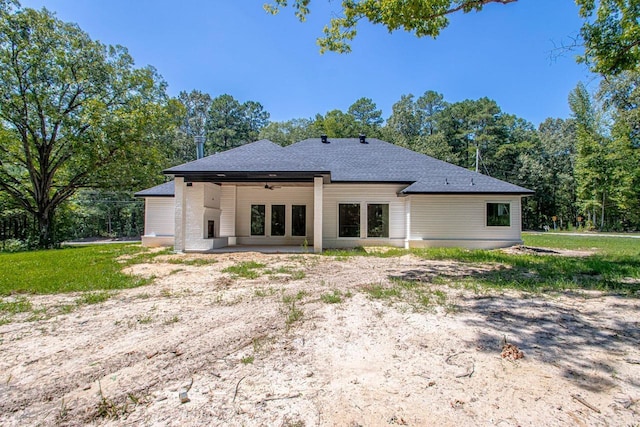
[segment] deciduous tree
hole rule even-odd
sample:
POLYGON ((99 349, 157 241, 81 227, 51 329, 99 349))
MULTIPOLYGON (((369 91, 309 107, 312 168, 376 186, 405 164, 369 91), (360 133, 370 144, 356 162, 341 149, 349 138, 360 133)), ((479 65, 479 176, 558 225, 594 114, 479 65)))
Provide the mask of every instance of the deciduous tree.
POLYGON ((92 39, 76 25, 62 22, 46 9, 39 11, 5 3, 0 8, 0 127, 0 188, 36 218, 38 226, 38 244, 43 248, 53 243, 53 218, 57 209, 82 186, 139 188, 157 179, 157 172, 166 159, 161 142, 166 142, 167 128, 172 124, 167 114, 168 105, 164 83, 153 68, 135 68, 133 60, 124 47, 106 46, 92 39))

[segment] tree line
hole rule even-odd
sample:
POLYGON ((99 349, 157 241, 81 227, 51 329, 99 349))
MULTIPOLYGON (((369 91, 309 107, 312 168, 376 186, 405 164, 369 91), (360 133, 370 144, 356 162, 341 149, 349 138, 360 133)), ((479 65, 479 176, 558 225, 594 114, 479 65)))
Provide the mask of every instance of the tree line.
POLYGON ((523 227, 533 229, 552 226, 607 230, 640 230, 640 119, 638 111, 640 71, 631 67, 606 75, 596 93, 589 93, 581 83, 568 95, 572 118, 549 118, 537 127, 517 116, 503 112, 496 102, 488 98, 449 103, 442 94, 429 90, 418 96, 402 94, 386 119, 371 98, 357 99, 345 112, 338 109, 311 117, 275 122, 259 101, 240 101, 228 94, 215 97, 197 90, 169 97, 166 84, 153 67, 136 68, 132 57, 123 46, 107 46, 93 40, 75 24, 62 22, 49 11, 23 8, 16 2, 0 0, 0 193, 0 235, 5 249, 7 239, 20 247, 48 247, 64 239, 101 235, 139 235, 142 231, 142 202, 132 198, 133 192, 163 182, 162 169, 196 159, 195 137, 204 137, 206 154, 227 150, 264 137, 282 145, 325 134, 331 137, 354 137, 362 133, 535 190, 535 195, 523 199, 523 227))

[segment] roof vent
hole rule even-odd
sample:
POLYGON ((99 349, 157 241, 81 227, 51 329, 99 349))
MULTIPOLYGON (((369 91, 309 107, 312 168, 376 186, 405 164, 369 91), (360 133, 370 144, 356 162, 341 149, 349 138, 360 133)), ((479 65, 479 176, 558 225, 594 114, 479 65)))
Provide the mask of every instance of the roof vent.
POLYGON ((324 144, 330 143, 329 142, 327 138, 327 135, 321 135, 321 142, 324 144))
POLYGON ((204 157, 204 149, 205 137, 203 136, 194 136, 194 140, 196 144, 197 150, 197 159, 200 159, 204 157))
POLYGON ((366 140, 366 135, 364 134, 360 134, 359 137, 360 143, 363 144, 367 144, 368 142, 366 140))
POLYGON ((472 186, 475 185, 472 177, 471 179, 471 184, 472 186))

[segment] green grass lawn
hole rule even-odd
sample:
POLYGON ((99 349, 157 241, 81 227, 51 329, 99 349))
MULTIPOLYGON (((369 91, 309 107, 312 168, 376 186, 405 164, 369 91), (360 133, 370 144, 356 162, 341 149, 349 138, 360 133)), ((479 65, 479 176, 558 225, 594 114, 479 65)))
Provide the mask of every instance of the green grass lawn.
MULTIPOLYGON (((368 253, 362 250, 342 251, 326 251, 324 255, 332 255, 341 258, 357 255, 392 257, 410 253, 425 259, 450 260, 474 264, 499 264, 505 267, 455 280, 465 285, 520 289, 534 291, 573 289, 595 289, 640 296, 640 238, 574 236, 556 233, 540 234, 523 234, 526 246, 591 250, 595 253, 587 257, 570 257, 551 255, 512 255, 499 250, 469 250, 453 248, 403 250, 394 248, 387 252, 368 253)), ((167 251, 153 253, 137 244, 110 244, 72 247, 62 249, 5 254, 0 254, 0 296, 15 294, 39 294, 122 289, 143 285, 151 281, 126 275, 121 271, 124 266, 150 259, 167 251), (117 259, 124 255, 128 255, 127 260, 117 259)), ((437 278, 444 283, 451 280, 444 278, 437 278)))
MULTIPOLYGON (((579 236, 559 233, 532 234, 523 233, 525 246, 578 250, 590 250, 595 252, 587 257, 547 255, 508 254, 500 250, 470 250, 455 248, 411 249, 413 250, 393 249, 386 252, 367 252, 362 249, 325 251, 325 255, 335 256, 340 259, 355 255, 382 257, 392 257, 410 253, 425 259, 442 260, 450 260, 474 264, 499 264, 507 267, 473 275, 459 279, 455 279, 457 284, 473 287, 482 286, 494 288, 507 288, 538 292, 574 289, 593 289, 640 297, 640 239, 620 237, 579 236)), ((437 278, 440 282, 451 283, 453 279, 437 278)))
POLYGON ((121 270, 125 265, 153 256, 138 244, 109 244, 104 245, 80 246, 49 250, 15 253, 0 254, 0 295, 8 295, 18 293, 45 294, 78 291, 109 290, 136 287, 149 282, 147 280, 123 274, 121 270), (122 261, 117 261, 121 255, 128 255, 132 258, 122 261))

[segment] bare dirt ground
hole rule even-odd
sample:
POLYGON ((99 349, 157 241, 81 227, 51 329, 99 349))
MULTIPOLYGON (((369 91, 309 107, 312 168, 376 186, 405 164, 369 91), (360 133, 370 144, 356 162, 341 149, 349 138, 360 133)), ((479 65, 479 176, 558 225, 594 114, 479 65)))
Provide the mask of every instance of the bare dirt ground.
MULTIPOLYGON (((0 327, 0 426, 49 425, 255 425, 276 426, 489 425, 512 426, 569 425, 610 425, 631 426, 640 424, 640 300, 591 292, 545 295, 490 291, 439 283, 438 276, 461 277, 480 274, 493 267, 421 259, 408 255, 397 258, 352 257, 345 259, 307 255, 271 255, 246 253, 218 255, 171 255, 129 268, 131 274, 157 277, 152 285, 120 291, 104 303, 82 306, 73 312, 38 321, 20 319, 0 327), (392 288, 394 278, 422 281, 422 301, 400 296, 374 298, 366 290, 392 288), (256 279, 235 278, 221 270, 249 259, 266 264, 256 279), (500 357, 505 341, 513 346, 511 356, 522 350, 524 358, 500 357), (205 265, 170 264, 169 259, 216 261, 205 265), (327 298, 329 293, 340 296, 340 302, 327 298), (189 402, 181 403, 180 394, 186 392, 189 402)), ((29 296, 34 307, 52 307, 70 303, 79 295, 29 296)))

